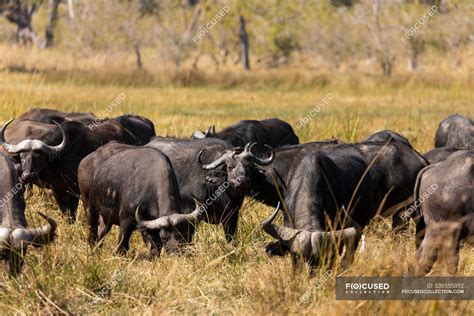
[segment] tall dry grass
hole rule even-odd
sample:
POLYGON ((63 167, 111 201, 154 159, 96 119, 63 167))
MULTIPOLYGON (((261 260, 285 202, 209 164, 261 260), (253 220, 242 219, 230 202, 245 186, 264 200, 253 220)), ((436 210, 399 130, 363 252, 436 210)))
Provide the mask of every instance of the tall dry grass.
MULTIPOLYGON (((118 236, 115 227, 100 249, 89 249, 84 213, 81 205, 77 224, 71 225, 65 222, 48 192, 36 189, 27 202, 27 214, 31 225, 42 223, 35 211, 42 210, 59 220, 58 238, 52 245, 41 249, 31 249, 26 258, 27 263, 20 277, 13 279, 3 276, 0 303, 0 313, 94 313, 141 314, 202 313, 285 314, 291 313, 339 315, 343 314, 438 315, 469 315, 474 307, 470 301, 426 301, 422 302, 378 301, 335 301, 335 275, 394 276, 411 275, 414 270, 414 227, 406 236, 392 236, 388 222, 374 221, 366 230, 366 252, 357 255, 354 264, 346 271, 338 270, 326 281, 322 270, 310 279, 306 273, 292 273, 290 258, 268 258, 263 251, 264 244, 271 240, 259 227, 259 222, 269 214, 271 209, 247 198, 241 212, 237 238, 232 245, 225 241, 222 228, 205 224, 200 225, 193 242, 182 256, 164 254, 158 260, 146 260, 147 250, 139 237, 134 235, 130 255, 118 256, 114 251, 118 236)), ((18 55, 27 54, 38 63, 29 65, 26 58, 22 69, 13 58, 2 60, 3 69, 0 73, 0 111, 2 122, 33 107, 48 107, 71 111, 91 111, 101 114, 120 92, 127 97, 109 116, 132 112, 146 116, 155 121, 157 134, 187 137, 195 130, 214 125, 219 129, 240 119, 278 117, 287 120, 294 126, 331 92, 333 99, 302 128, 295 131, 302 141, 319 140, 334 136, 347 141, 358 141, 378 130, 389 128, 405 134, 419 151, 424 152, 432 148, 437 123, 448 114, 457 113, 473 116, 472 74, 467 70, 451 73, 426 72, 417 76, 401 75, 388 80, 373 75, 348 73, 326 74, 325 84, 291 81, 290 70, 241 75, 249 78, 235 84, 223 84, 227 75, 217 76, 212 83, 180 87, 169 81, 161 84, 156 74, 150 82, 116 66, 111 70, 104 66, 70 68, 34 52, 16 51, 18 55), (279 78, 283 78, 280 84, 270 84, 279 78)), ((474 259, 471 246, 463 245, 458 275, 473 275, 474 259)), ((436 266, 432 275, 443 274, 436 266)), ((295 79, 306 75, 295 71, 295 79)))

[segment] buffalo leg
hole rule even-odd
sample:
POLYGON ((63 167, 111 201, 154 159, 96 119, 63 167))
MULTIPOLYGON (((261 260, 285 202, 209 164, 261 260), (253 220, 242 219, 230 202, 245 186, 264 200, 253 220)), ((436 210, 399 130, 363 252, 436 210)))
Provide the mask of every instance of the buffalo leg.
POLYGON ((446 260, 444 260, 446 271, 450 274, 454 274, 457 270, 459 262, 460 240, 462 224, 453 222, 455 223, 446 223, 446 228, 442 229, 444 236, 442 239, 442 249, 439 256, 446 260))
POLYGON ((66 215, 69 223, 74 223, 76 219, 76 214, 79 198, 67 192, 63 191, 59 191, 59 192, 53 189, 53 194, 57 202, 62 213, 66 215))
POLYGON ((300 254, 292 254, 291 256, 292 266, 292 270, 295 275, 301 272, 304 262, 302 259, 300 254))
POLYGON ((101 242, 112 228, 112 224, 108 221, 106 222, 103 217, 104 216, 100 216, 100 225, 98 231, 98 242, 101 242))
POLYGON ((159 231, 156 231, 149 233, 150 240, 149 238, 150 244, 150 258, 159 257, 160 255, 161 250, 163 246, 162 240, 161 239, 159 235, 159 231))
POLYGON ((392 215, 392 231, 397 234, 407 232, 409 227, 409 217, 405 220, 402 219, 403 210, 401 210, 392 215))
POLYGON ((415 218, 416 228, 416 232, 415 239, 416 249, 419 249, 425 236, 426 228, 425 221, 424 223, 424 218, 420 215, 415 218))
POLYGON ((140 233, 142 237, 142 239, 145 245, 148 245, 149 244, 151 239, 150 238, 149 234, 145 231, 140 231, 140 233))
POLYGON ((438 258, 439 244, 440 240, 436 239, 436 232, 432 228, 428 227, 424 238, 416 254, 417 261, 416 274, 419 275, 423 275, 429 272, 438 258))
POLYGON ((150 230, 148 231, 141 227, 140 226, 139 230, 145 245, 146 245, 150 244, 150 251, 149 258, 151 259, 155 257, 159 257, 160 255, 161 250, 163 246, 162 241, 159 235, 159 231, 157 230, 150 230))
POLYGON ((223 223, 223 226, 225 234, 226 239, 228 242, 232 242, 234 238, 237 231, 238 221, 238 214, 239 214, 238 210, 234 210, 234 211, 230 217, 227 221, 223 223))
POLYGON ((89 205, 86 210, 89 229, 89 244, 92 246, 96 245, 98 241, 98 231, 99 219, 99 215, 96 209, 95 209, 89 205))
POLYGON ((131 222, 126 220, 120 223, 119 244, 117 251, 117 252, 121 254, 125 254, 129 250, 130 244, 130 239, 135 227, 131 222))
POLYGON ((456 245, 447 251, 447 261, 446 259, 447 270, 448 274, 455 274, 457 270, 459 264, 460 254, 459 255, 460 247, 460 240, 458 240, 456 245))

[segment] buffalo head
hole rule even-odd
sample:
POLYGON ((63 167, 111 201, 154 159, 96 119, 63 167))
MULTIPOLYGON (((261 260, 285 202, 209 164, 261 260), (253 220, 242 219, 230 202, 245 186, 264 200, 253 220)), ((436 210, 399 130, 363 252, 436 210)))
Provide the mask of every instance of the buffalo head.
POLYGON ((227 180, 236 190, 246 190, 250 183, 251 175, 255 166, 266 166, 272 163, 275 157, 275 154, 271 146, 263 145, 270 150, 270 155, 267 157, 260 157, 260 154, 253 154, 252 149, 258 143, 247 143, 244 149, 240 148, 236 148, 232 150, 228 150, 211 162, 207 163, 202 162, 202 155, 206 150, 199 151, 198 160, 202 167, 207 170, 212 170, 222 165, 225 165, 227 170, 227 180))
POLYGON ((30 245, 39 246, 47 244, 53 240, 56 228, 56 222, 44 214, 39 212, 39 213, 48 223, 41 227, 35 228, 12 228, 0 226, 0 264, 2 268, 10 272, 11 275, 16 275, 19 273, 23 263, 22 257, 26 255, 27 247, 30 245))
POLYGON ((61 126, 56 122, 54 122, 60 130, 62 135, 62 140, 58 145, 52 146, 47 144, 43 141, 38 139, 26 139, 17 144, 9 144, 5 139, 5 131, 7 127, 13 120, 13 118, 2 127, 0 135, 0 143, 9 154, 19 154, 21 162, 21 180, 26 183, 38 181, 38 174, 48 163, 50 161, 58 157, 63 149, 65 148, 67 141, 67 137, 65 132, 61 126))
POLYGON ((329 254, 337 249, 341 249, 341 245, 346 245, 346 254, 344 259, 344 263, 351 262, 359 240, 362 234, 360 227, 352 227, 328 232, 320 231, 310 231, 303 229, 298 229, 276 225, 273 221, 279 213, 280 202, 272 215, 261 223, 262 229, 268 234, 277 239, 280 244, 285 248, 289 250, 292 255, 297 258, 302 257, 305 261, 310 262, 314 265, 318 265, 324 262, 324 259, 331 258, 329 254))
POLYGON ((135 215, 138 226, 149 232, 158 231, 161 240, 167 250, 171 252, 174 252, 178 250, 179 245, 191 242, 197 223, 201 220, 205 210, 198 206, 194 211, 188 214, 175 214, 167 215, 151 220, 143 220, 138 208, 135 215))

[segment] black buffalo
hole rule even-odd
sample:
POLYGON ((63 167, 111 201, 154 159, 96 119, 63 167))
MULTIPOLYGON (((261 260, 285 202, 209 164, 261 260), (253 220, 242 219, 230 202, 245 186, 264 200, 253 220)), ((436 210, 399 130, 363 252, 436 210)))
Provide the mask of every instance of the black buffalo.
POLYGON ((163 245, 169 249, 174 249, 181 242, 190 242, 195 226, 200 216, 199 209, 189 214, 181 214, 180 197, 176 177, 168 157, 156 149, 149 147, 138 147, 115 143, 109 143, 86 157, 80 162, 78 174, 81 199, 86 210, 89 226, 89 242, 94 245, 105 237, 113 225, 120 225, 119 244, 118 251, 123 252, 128 251, 131 234, 137 228, 137 221, 143 229, 144 236, 151 241, 151 255, 158 255, 163 245), (146 217, 152 220, 145 220, 140 217, 146 217))
POLYGON ((266 158, 260 153, 253 153, 249 146, 241 153, 229 150, 211 163, 204 164, 203 168, 210 170, 217 168, 221 165, 226 165, 228 181, 243 192, 270 206, 276 206, 279 201, 279 193, 285 193, 289 182, 295 177, 294 173, 299 163, 307 154, 317 151, 324 151, 331 148, 342 148, 351 152, 357 151, 360 156, 370 168, 369 171, 372 177, 377 184, 377 196, 376 200, 380 207, 379 214, 386 216, 393 216, 394 229, 405 223, 400 216, 396 215, 397 211, 413 202, 412 193, 418 172, 429 163, 422 156, 405 144, 397 142, 366 142, 355 144, 344 144, 334 139, 334 141, 307 143, 299 145, 287 146, 275 149, 270 156, 266 158))
POLYGON ((26 255, 27 248, 30 244, 37 246, 46 244, 52 241, 55 233, 56 225, 56 221, 41 213, 40 214, 48 223, 41 227, 35 228, 27 228, 27 224, 25 216, 25 203, 22 192, 23 188, 14 167, 14 161, 10 158, 0 153, 0 171, 2 180, 0 183, 0 195, 2 198, 0 201, 0 262, 2 267, 14 275, 19 274, 23 261, 23 256, 26 255))
POLYGON ((435 147, 452 147, 462 149, 474 149, 474 128, 473 121, 468 117, 455 114, 457 115, 452 115, 441 121, 435 135, 435 147))
POLYGON ((176 174, 181 198, 181 208, 183 213, 189 213, 194 210, 196 201, 202 205, 206 212, 203 218, 204 221, 214 224, 223 224, 224 231, 228 241, 232 240, 237 231, 238 217, 240 208, 244 199, 244 195, 233 188, 232 184, 227 181, 226 171, 220 168, 215 170, 208 171, 201 168, 199 160, 211 161, 214 160, 224 152, 232 147, 230 144, 223 140, 212 138, 196 140, 188 140, 169 138, 156 137, 146 146, 150 146, 159 150, 169 157, 176 174))
MULTIPOLYGON (((73 112, 66 112, 52 109, 40 108, 33 108, 20 116, 14 120, 9 130, 9 131, 21 137, 21 132, 27 124, 22 124, 17 128, 17 123, 26 122, 30 122, 30 126, 34 122, 48 124, 54 127, 54 122, 61 123, 68 121, 74 121, 82 123, 89 126, 92 129, 110 119, 96 117, 93 113, 73 112)), ((150 141, 150 140, 155 134, 155 130, 153 122, 146 118, 138 115, 125 114, 109 120, 114 120, 121 124, 132 136, 136 138, 136 144, 143 145, 150 141)), ((30 135, 33 140, 35 135, 30 135)), ((8 136, 7 132, 7 140, 9 140, 8 136)), ((22 139, 28 138, 27 136, 22 139)))
POLYGON ((135 136, 136 144, 139 145, 144 145, 149 142, 151 138, 155 136, 155 129, 154 125, 152 121, 142 116, 136 115, 128 114, 117 117, 113 119, 120 123, 134 138, 135 136))
POLYGON ((450 155, 459 151, 463 149, 461 149, 452 147, 438 147, 440 148, 435 148, 429 151, 424 154, 423 155, 427 161, 431 164, 437 163, 447 159, 450 155))
POLYGON ((371 135, 365 140, 368 141, 384 141, 382 142, 395 141, 400 142, 410 147, 410 148, 414 148, 413 147, 407 138, 401 134, 391 130, 382 130, 371 135))
POLYGON ((77 169, 80 162, 84 157, 110 141, 117 141, 129 144, 135 144, 135 138, 116 121, 108 120, 98 125, 92 130, 87 126, 79 122, 67 121, 57 125, 54 129, 49 130, 34 139, 26 139, 16 144, 11 144, 5 141, 5 130, 10 122, 3 126, 0 136, 0 142, 6 151, 12 154, 19 154, 21 161, 21 177, 23 182, 36 184, 41 187, 50 188, 62 212, 68 215, 70 219, 74 220, 77 208, 79 193, 77 181, 77 169))
MULTIPOLYGON (((9 129, 5 131, 5 141, 8 143, 18 143, 26 139, 37 139, 42 135, 55 128, 56 125, 27 120, 22 120, 18 121, 14 121, 11 125, 9 129)), ((10 153, 2 147, 4 146, 0 147, 0 152, 1 152, 15 159, 15 165, 19 175, 22 173, 21 168, 21 164, 20 155, 16 153, 10 153)))
POLYGON ((20 116, 16 118, 14 123, 27 120, 32 121, 49 124, 53 124, 53 122, 62 123, 65 121, 75 121, 83 123, 88 124, 92 122, 97 119, 95 115, 91 113, 75 112, 66 112, 52 109, 42 108, 33 108, 20 116))
POLYGON ((262 223, 262 228, 273 237, 277 239, 277 245, 286 251, 290 251, 294 264, 301 256, 313 266, 323 264, 327 258, 330 265, 334 257, 335 251, 341 252, 346 245, 346 255, 344 259, 344 265, 351 262, 364 227, 376 213, 378 208, 375 193, 373 189, 376 184, 375 180, 370 173, 366 174, 368 166, 359 151, 353 148, 332 147, 324 150, 312 152, 304 156, 300 162, 295 168, 284 193, 285 219, 284 227, 272 223, 276 213, 262 223))
POLYGON ((194 139, 210 138, 209 137, 222 139, 228 142, 235 147, 243 147, 248 143, 256 142, 260 144, 265 144, 273 148, 281 147, 281 146, 289 144, 298 144, 299 140, 294 132, 292 127, 286 122, 276 118, 260 120, 242 120, 235 124, 224 129, 220 132, 216 134, 214 126, 210 127, 206 133, 198 131, 193 134, 194 139))
POLYGON ((445 160, 427 167, 420 172, 415 190, 415 199, 420 202, 421 221, 417 226, 417 262, 417 274, 423 274, 428 272, 441 254, 446 255, 448 271, 452 273, 458 268, 460 241, 474 235, 474 202, 473 198, 474 188, 474 150, 462 150, 453 154, 445 160))

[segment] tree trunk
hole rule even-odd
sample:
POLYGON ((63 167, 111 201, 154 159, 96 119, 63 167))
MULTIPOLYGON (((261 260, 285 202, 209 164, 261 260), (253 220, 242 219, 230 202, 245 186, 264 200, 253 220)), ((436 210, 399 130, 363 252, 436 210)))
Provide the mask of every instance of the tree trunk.
POLYGON ((411 71, 415 71, 417 69, 418 63, 417 56, 415 55, 411 55, 408 61, 408 70, 411 71))
POLYGON ((67 0, 68 10, 68 15, 70 20, 73 20, 75 16, 74 12, 73 1, 71 0, 67 0))
POLYGON ((141 70, 143 67, 142 59, 141 55, 140 46, 139 44, 135 44, 134 46, 134 50, 136 58, 136 62, 137 68, 141 70))
POLYGON ((225 65, 227 61, 227 59, 229 52, 228 54, 228 49, 226 48, 221 48, 220 51, 220 63, 223 65, 225 65))
POLYGON ((383 71, 383 73, 385 77, 391 77, 392 71, 392 67, 393 65, 391 61, 385 61, 381 64, 383 71))
POLYGON ((246 30, 245 24, 245 20, 243 16, 240 16, 240 26, 239 35, 242 47, 242 58, 243 66, 246 71, 250 70, 249 51, 249 43, 248 34, 246 30))
POLYGON ((412 36, 408 41, 409 49, 409 62, 408 67, 409 71, 415 71, 418 65, 418 59, 419 55, 423 53, 425 49, 425 42, 423 39, 416 36, 412 36))
POLYGON ((45 40, 44 47, 47 48, 51 47, 53 44, 54 34, 54 30, 56 26, 58 18, 58 9, 60 2, 60 0, 50 0, 50 4, 49 8, 50 10, 48 19, 48 23, 46 27, 45 34, 45 40))
POLYGON ((34 3, 30 8, 26 5, 20 3, 22 2, 18 2, 11 6, 10 11, 5 15, 8 21, 17 25, 16 40, 21 44, 26 44, 32 42, 38 46, 39 42, 37 37, 32 28, 31 22, 32 16, 36 10, 37 6, 34 3))

